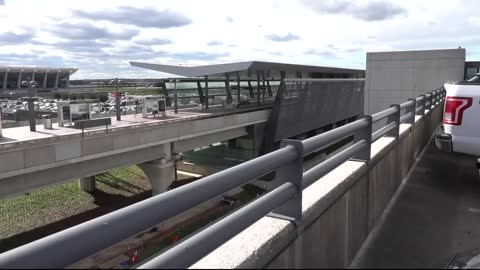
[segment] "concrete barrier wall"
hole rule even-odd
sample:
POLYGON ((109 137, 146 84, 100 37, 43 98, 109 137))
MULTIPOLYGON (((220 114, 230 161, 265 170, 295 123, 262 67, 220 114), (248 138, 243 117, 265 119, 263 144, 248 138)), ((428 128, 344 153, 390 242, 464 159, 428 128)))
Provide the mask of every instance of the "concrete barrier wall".
POLYGON ((349 267, 400 185, 412 168, 419 154, 426 144, 441 120, 443 108, 439 106, 426 116, 417 118, 414 126, 402 124, 399 139, 385 137, 372 144, 372 159, 370 163, 351 161, 346 162, 305 190, 303 194, 303 221, 298 227, 287 221, 268 217, 262 219, 220 247, 197 263, 192 268, 343 268, 349 267))

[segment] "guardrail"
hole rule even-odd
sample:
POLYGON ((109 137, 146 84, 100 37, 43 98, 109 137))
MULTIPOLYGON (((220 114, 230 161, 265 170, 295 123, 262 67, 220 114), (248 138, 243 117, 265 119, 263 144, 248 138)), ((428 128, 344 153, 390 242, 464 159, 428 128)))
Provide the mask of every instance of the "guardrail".
POLYGON ((371 116, 366 115, 356 121, 303 141, 284 140, 278 150, 200 180, 79 225, 10 251, 0 255, 0 268, 63 268, 137 234, 147 230, 175 216, 223 194, 237 187, 247 184, 272 171, 276 171, 276 181, 282 184, 265 195, 187 239, 139 267, 140 269, 155 268, 187 268, 266 215, 282 218, 298 223, 302 222, 302 191, 346 161, 352 159, 366 162, 370 161, 372 143, 384 136, 398 137, 400 124, 405 123, 414 124, 415 116, 428 114, 445 99, 445 91, 440 89, 420 97, 392 107, 371 116), (354 136, 352 145, 303 173, 303 160, 304 156, 321 150, 343 139, 354 136), (387 118, 386 124, 372 135, 372 124, 387 118))

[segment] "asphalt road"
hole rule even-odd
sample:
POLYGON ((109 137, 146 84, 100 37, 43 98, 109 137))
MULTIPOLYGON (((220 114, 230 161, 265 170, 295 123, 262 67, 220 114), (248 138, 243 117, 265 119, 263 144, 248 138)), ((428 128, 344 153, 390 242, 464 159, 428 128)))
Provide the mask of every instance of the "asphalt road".
POLYGON ((480 179, 475 164, 475 158, 463 155, 439 152, 432 143, 414 170, 398 200, 366 250, 365 255, 355 267, 362 268, 445 268, 455 254, 480 248, 480 179))

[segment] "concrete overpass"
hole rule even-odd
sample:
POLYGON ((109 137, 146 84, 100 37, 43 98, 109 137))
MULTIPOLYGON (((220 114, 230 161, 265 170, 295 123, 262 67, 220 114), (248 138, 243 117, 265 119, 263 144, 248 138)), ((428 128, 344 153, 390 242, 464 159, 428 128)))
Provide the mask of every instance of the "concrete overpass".
POLYGON ((81 186, 84 191, 91 191, 94 187, 94 180, 92 176, 120 167, 136 164, 145 172, 152 184, 154 195, 165 191, 174 179, 174 162, 175 154, 218 142, 230 140, 247 135, 247 128, 253 137, 257 136, 257 141, 261 142, 261 130, 254 127, 263 124, 268 120, 271 105, 252 108, 229 111, 209 112, 192 109, 183 110, 176 114, 168 110, 166 119, 144 119, 140 116, 128 115, 118 122, 112 117, 112 125, 107 130, 105 127, 86 129, 82 135, 82 130, 54 126, 53 130, 44 129, 43 126, 37 126, 37 132, 30 132, 28 127, 3 129, 3 137, 0 137, 0 198, 28 192, 43 187, 60 183, 64 181, 81 178, 81 186))

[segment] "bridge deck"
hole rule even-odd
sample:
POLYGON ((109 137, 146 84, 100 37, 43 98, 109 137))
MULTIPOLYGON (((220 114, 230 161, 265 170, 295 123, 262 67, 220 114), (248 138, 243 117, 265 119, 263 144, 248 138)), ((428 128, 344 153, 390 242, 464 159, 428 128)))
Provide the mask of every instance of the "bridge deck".
POLYGON ((456 254, 480 248, 480 179, 472 157, 439 152, 431 143, 422 158, 414 169, 410 179, 406 184, 398 199, 386 217, 385 221, 366 248, 365 253, 361 258, 356 266, 360 268, 444 268, 456 254))
MULTIPOLYGON (((144 119, 141 113, 134 115, 122 115, 122 121, 117 121, 115 117, 111 117, 113 123, 107 128, 110 130, 128 129, 130 127, 141 126, 139 127, 147 126, 151 124, 157 124, 166 125, 175 124, 180 122, 189 121, 232 114, 241 113, 258 110, 267 109, 271 107, 271 105, 260 106, 224 111, 221 106, 214 106, 206 110, 200 111, 196 108, 180 109, 178 114, 175 114, 173 110, 168 110, 165 117, 144 119)), ((44 129, 43 125, 37 125, 36 132, 31 132, 29 126, 25 126, 12 128, 6 128, 2 130, 3 137, 0 137, 0 149, 10 149, 16 144, 24 142, 63 136, 81 134, 82 130, 66 127, 59 127, 58 124, 53 124, 53 129, 44 129)), ((98 127, 84 129, 85 132, 102 131, 106 129, 103 125, 98 127)))

